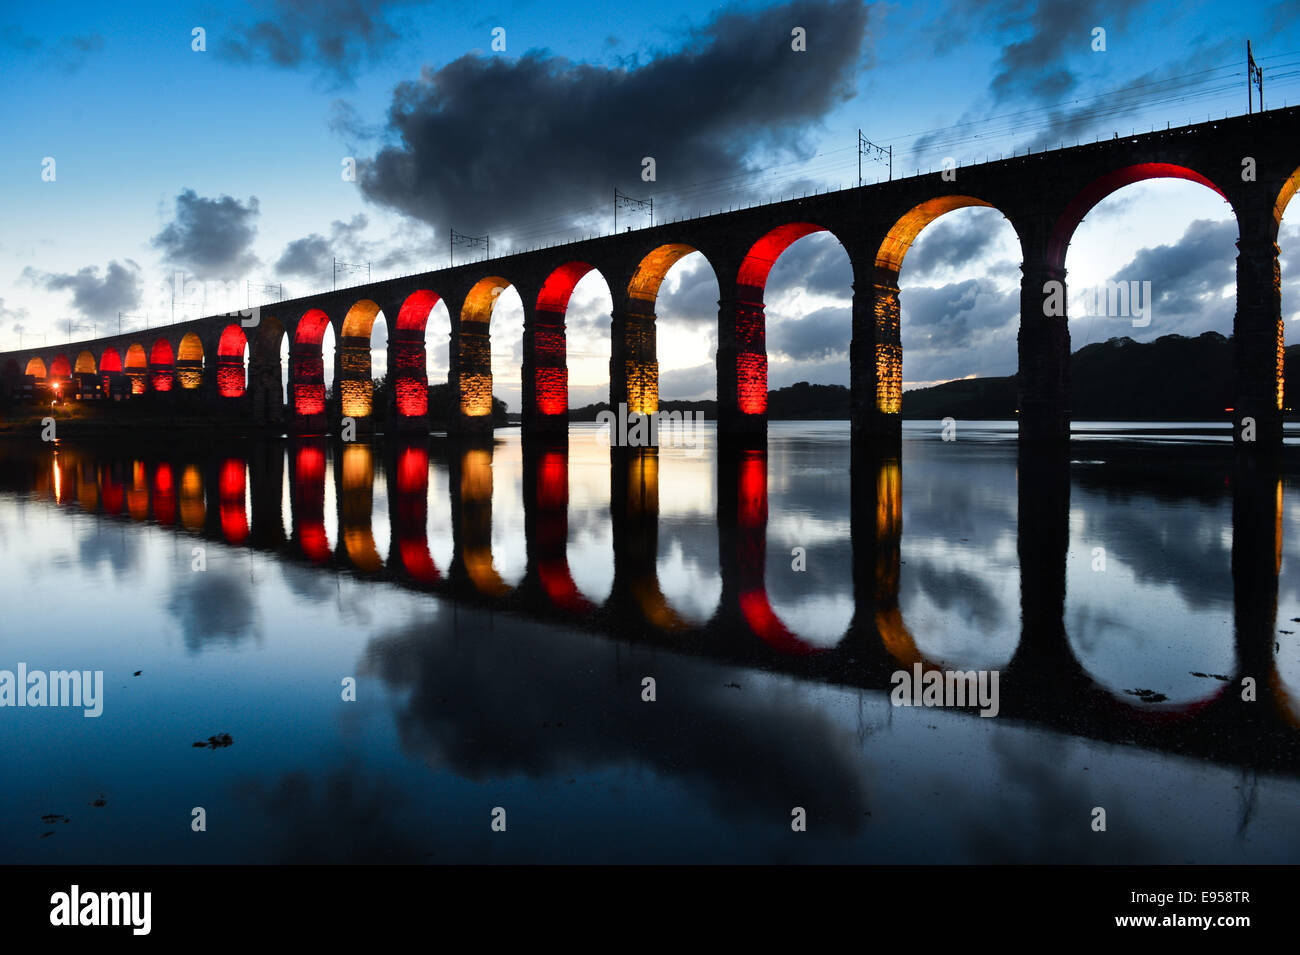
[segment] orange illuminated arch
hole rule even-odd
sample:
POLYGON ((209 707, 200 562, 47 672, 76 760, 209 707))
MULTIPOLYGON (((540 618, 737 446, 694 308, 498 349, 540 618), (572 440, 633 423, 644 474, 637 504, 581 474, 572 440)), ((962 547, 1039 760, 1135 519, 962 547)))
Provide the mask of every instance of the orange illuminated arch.
POLYGON ((373 408, 373 383, 371 375, 371 359, 370 342, 374 324, 381 308, 371 300, 361 300, 352 306, 345 317, 338 345, 341 379, 337 385, 340 395, 342 414, 354 418, 371 416, 373 408))
POLYGON ((669 270, 682 258, 699 250, 692 246, 681 243, 669 243, 661 246, 648 253, 641 261, 628 287, 629 297, 653 305, 661 285, 669 270))
POLYGON ((461 458, 460 505, 462 514, 459 545, 464 568, 469 579, 481 594, 491 597, 502 597, 513 589, 499 574, 493 561, 491 534, 491 505, 493 490, 492 456, 490 451, 482 448, 465 450, 461 458))
POLYGON ((132 394, 143 394, 146 390, 148 359, 142 343, 134 343, 128 348, 124 364, 124 371, 130 379, 132 394))
POLYGON ((47 370, 44 362, 39 356, 35 356, 28 360, 24 374, 33 377, 42 379, 47 377, 47 370))
POLYGON ((97 372, 95 359, 93 353, 88 350, 83 350, 79 354, 74 365, 74 373, 79 374, 94 374, 97 372))
POLYGON ((1063 269, 1068 245, 1076 229, 1088 212, 1109 195, 1126 186, 1142 181, 1159 178, 1183 179, 1205 185, 1229 202, 1223 191, 1207 177, 1187 167, 1175 164, 1154 162, 1131 165, 1114 170, 1094 180, 1077 194, 1058 219, 1048 243, 1048 265, 1052 268, 1063 269))
POLYGON ((512 283, 499 276, 489 276, 478 281, 469 292, 461 311, 461 319, 458 337, 460 392, 459 400, 461 412, 468 417, 483 417, 491 414, 493 378, 491 364, 490 319, 497 299, 512 283))
POLYGON ((200 337, 192 331, 182 337, 177 350, 176 361, 177 375, 181 388, 185 390, 194 390, 202 385, 204 350, 200 337))
POLYGON ((1275 204, 1274 211, 1275 222, 1280 225, 1286 209, 1291 199, 1300 188, 1300 168, 1298 168, 1284 183, 1275 204))
POLYGON ((939 196, 922 202, 903 215, 890 230, 878 251, 875 263, 876 267, 895 273, 900 272, 902 262, 911 245, 923 229, 933 221, 946 213, 960 208, 973 207, 992 207, 991 203, 975 197, 962 195, 939 196))

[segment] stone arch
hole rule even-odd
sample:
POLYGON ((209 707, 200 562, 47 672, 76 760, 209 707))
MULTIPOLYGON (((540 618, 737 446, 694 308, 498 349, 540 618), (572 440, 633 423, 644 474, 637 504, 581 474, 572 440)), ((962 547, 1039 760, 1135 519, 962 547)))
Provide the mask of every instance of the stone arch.
POLYGON ((524 415, 528 417, 555 420, 567 429, 568 389, 567 339, 565 321, 568 305, 577 284, 587 275, 597 270, 590 263, 575 260, 555 268, 543 282, 529 326, 525 330, 524 353, 524 415))
POLYGON ((72 366, 71 362, 66 354, 60 353, 55 356, 50 365, 48 378, 61 380, 70 378, 72 373, 72 366))
POLYGON ((380 306, 372 300, 364 299, 354 303, 345 316, 337 344, 337 359, 339 374, 336 388, 340 397, 341 415, 354 418, 369 418, 373 412, 373 394, 371 337, 376 318, 380 313, 380 306))
POLYGON ((149 381, 150 389, 157 392, 170 392, 174 386, 175 372, 175 363, 174 352, 171 344, 166 338, 159 338, 154 343, 151 349, 149 359, 149 381))
POLYGON ((191 331, 184 335, 178 345, 176 356, 176 376, 182 390, 196 390, 202 385, 204 365, 204 348, 201 340, 195 332, 191 331))
POLYGON ((428 320, 441 298, 437 293, 427 289, 419 289, 407 295, 400 307, 395 324, 389 331, 388 375, 395 409, 399 418, 422 418, 428 414, 428 388, 426 336, 428 320))
POLYGON ((124 372, 130 380, 132 394, 144 394, 147 389, 148 357, 143 345, 138 342, 131 344, 127 350, 123 365, 124 372))
POLYGON ((1280 225, 1287 206, 1292 198, 1300 188, 1300 168, 1297 168, 1288 179, 1284 182, 1274 205, 1274 217, 1276 225, 1280 225))
POLYGON ((513 284, 506 279, 493 275, 479 280, 469 292, 462 307, 457 335, 457 367, 459 383, 459 408, 462 415, 469 418, 491 420, 493 377, 491 359, 490 323, 493 308, 499 295, 513 284))
POLYGON ((123 362, 120 354, 115 347, 109 346, 102 353, 98 364, 100 373, 105 375, 115 373, 121 373, 123 369, 123 362))
POLYGON ((28 361, 25 368, 24 374, 39 379, 45 379, 47 376, 47 369, 43 360, 38 356, 33 356, 28 361))
POLYGON ((1047 262, 1049 269, 1063 270, 1069 243, 1076 229, 1087 213, 1104 199, 1125 186, 1150 179, 1163 178, 1183 179, 1201 184, 1219 194, 1231 205, 1231 201, 1219 186, 1202 174, 1185 166, 1171 163, 1152 162, 1130 165, 1113 170, 1093 180, 1077 193, 1057 219, 1048 241, 1047 262))
POLYGON ((995 208, 991 202, 971 195, 944 195, 925 200, 913 207, 896 220, 881 243, 874 260, 874 313, 870 319, 875 325, 874 342, 875 354, 869 358, 875 365, 875 394, 872 399, 877 413, 892 415, 900 414, 902 399, 902 350, 900 332, 899 274, 904 259, 913 242, 927 226, 945 214, 962 208, 975 207, 995 208))
POLYGON ((780 256, 795 242, 812 234, 830 231, 825 227, 805 220, 780 225, 770 230, 751 245, 738 270, 733 309, 735 315, 723 314, 723 322, 731 321, 731 327, 720 327, 719 346, 719 402, 725 394, 730 402, 733 386, 735 410, 744 415, 763 415, 767 412, 768 362, 766 342, 765 289, 771 270, 780 256))
POLYGON ((93 353, 89 350, 82 350, 78 355, 73 368, 74 374, 82 374, 95 375, 97 372, 96 362, 93 353))
POLYGON ((314 308, 304 313, 296 324, 290 351, 290 368, 289 373, 292 407, 295 414, 301 418, 325 415, 325 397, 324 368, 322 346, 326 330, 330 323, 327 314, 322 310, 314 308))
POLYGON ((247 391, 247 380, 245 364, 245 354, 248 347, 247 337, 239 325, 232 323, 223 329, 218 342, 216 364, 216 383, 219 396, 233 398, 241 397, 247 391))
MULTIPOLYGON (((657 334, 655 308, 661 286, 670 269, 685 256, 701 250, 687 243, 666 243, 651 250, 642 257, 627 287, 626 310, 619 316, 617 304, 613 329, 614 339, 611 350, 611 404, 615 407, 625 400, 629 413, 652 414, 659 410, 659 365, 657 357, 657 334)), ((717 269, 709 262, 716 278, 717 269)))

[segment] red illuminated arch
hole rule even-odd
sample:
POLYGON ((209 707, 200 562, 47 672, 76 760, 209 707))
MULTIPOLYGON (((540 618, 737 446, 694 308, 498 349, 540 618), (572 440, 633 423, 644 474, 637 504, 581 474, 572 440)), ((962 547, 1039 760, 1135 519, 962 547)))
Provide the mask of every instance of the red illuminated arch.
POLYGON ((99 365, 99 369, 102 374, 120 373, 123 369, 122 359, 118 351, 114 348, 110 346, 102 353, 99 365))
POLYGON ((390 329, 389 354, 389 378, 393 381, 394 397, 397 414, 403 417, 420 417, 427 414, 428 404, 427 357, 425 345, 427 323, 433 309, 440 300, 438 294, 430 290, 417 290, 407 297, 400 308, 394 328, 390 329))
POLYGON ((1109 195, 1126 186, 1142 181, 1159 178, 1183 179, 1205 185, 1229 202, 1221 189, 1207 177, 1189 168, 1177 164, 1152 162, 1133 165, 1114 170, 1093 181, 1077 194, 1057 220, 1048 244, 1048 267, 1063 270, 1068 245, 1076 229, 1088 212, 1109 195))
POLYGON ((223 330, 218 342, 216 378, 218 394, 222 397, 237 398, 243 395, 246 390, 245 352, 248 344, 246 336, 241 327, 232 323, 223 330))
POLYGON ((564 320, 570 298, 577 283, 594 269, 589 263, 575 261, 560 266, 547 277, 539 294, 535 311, 532 341, 532 385, 534 410, 541 415, 565 415, 568 409, 568 393, 567 346, 564 320))
POLYGON ((323 415, 325 411, 324 363, 321 347, 329 321, 327 314, 319 309, 312 309, 303 315, 296 325, 290 357, 290 386, 294 412, 301 417, 323 415))
POLYGON ((150 352, 149 367, 149 381, 151 389, 158 392, 169 392, 173 389, 175 372, 174 365, 174 354, 171 344, 165 339, 158 339, 153 345, 150 352))
POLYGON ((49 377, 61 379, 70 377, 72 372, 72 367, 69 358, 64 354, 58 354, 52 361, 50 366, 49 377))
POLYGON ((780 255, 795 242, 809 235, 826 230, 821 226, 806 222, 793 222, 776 227, 755 242, 743 260, 737 276, 737 295, 735 324, 736 351, 735 364, 737 408, 741 414, 765 414, 767 410, 767 360, 764 303, 765 286, 770 272, 780 255))

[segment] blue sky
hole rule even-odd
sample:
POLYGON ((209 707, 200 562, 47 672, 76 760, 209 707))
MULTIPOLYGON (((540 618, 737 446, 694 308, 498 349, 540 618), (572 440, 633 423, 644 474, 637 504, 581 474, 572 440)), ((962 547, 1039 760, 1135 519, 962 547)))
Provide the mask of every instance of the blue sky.
MULTIPOLYGON (((0 15, 0 120, 6 132, 0 171, 0 349, 16 347, 21 333, 62 342, 69 322, 106 327, 167 320, 157 286, 180 270, 211 282, 282 282, 291 296, 330 286, 331 258, 370 263, 375 277, 445 265, 447 228, 492 233, 495 250, 609 228, 609 186, 655 194, 657 213, 688 213, 855 179, 857 129, 894 148, 896 172, 1033 145, 1244 110, 1243 40, 1253 37, 1271 106, 1300 101, 1296 4, 1065 2, 862 4, 833 0, 788 4, 746 3, 720 8, 688 3, 362 3, 328 0, 323 3, 59 3, 12 8, 0 15), (803 74, 767 72, 760 37, 804 24, 810 33, 803 74), (657 183, 639 183, 641 155, 661 156, 657 183), (969 123, 979 139, 952 142, 955 123, 969 123), (1113 118, 1088 113, 1101 101, 1126 107, 1113 118), (360 182, 342 181, 341 162, 357 159, 360 182), (1090 49, 1095 25, 1107 29, 1105 53, 1090 49), (42 181, 44 157, 55 158, 56 179, 42 181), (195 27, 205 30, 206 51, 191 49, 195 27), (496 27, 505 29, 505 51, 491 50, 496 27)), ((1070 250, 1071 282, 1098 282, 1134 266, 1158 283, 1157 320, 1143 330, 1072 320, 1074 345, 1120 333, 1140 337, 1230 329, 1232 232, 1224 203, 1204 188, 1184 182, 1140 184, 1113 195, 1086 220, 1070 250)), ((1011 228, 991 210, 962 210, 929 227, 902 271, 906 381, 1014 372, 1016 260, 1011 228)), ((773 387, 799 380, 847 382, 848 266, 836 244, 823 235, 797 243, 774 270, 768 295, 773 387)), ((660 303, 662 395, 690 398, 711 393, 716 284, 705 263, 687 259, 671 274, 660 303)), ((574 404, 598 399, 607 388, 609 294, 595 274, 575 294, 570 321, 574 404)), ((517 408, 521 311, 507 292, 492 326, 497 391, 517 408)), ((1300 341, 1293 263, 1300 267, 1292 209, 1282 243, 1287 341, 1300 341)), ((445 374, 445 328, 430 331, 432 375, 445 374)))

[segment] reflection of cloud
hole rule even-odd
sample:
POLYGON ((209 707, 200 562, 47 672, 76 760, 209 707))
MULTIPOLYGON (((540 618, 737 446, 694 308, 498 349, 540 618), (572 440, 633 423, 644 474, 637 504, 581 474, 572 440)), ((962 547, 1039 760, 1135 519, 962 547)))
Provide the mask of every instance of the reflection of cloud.
POLYGON ((130 577, 140 564, 142 554, 141 541, 135 533, 128 533, 120 525, 96 522, 88 533, 78 541, 78 562, 84 568, 92 570, 103 564, 111 570, 115 577, 123 578, 130 577))
POLYGON ((731 682, 754 685, 755 675, 661 652, 639 651, 637 666, 617 663, 618 648, 604 640, 564 633, 523 622, 504 627, 500 616, 489 626, 477 625, 462 614, 457 632, 449 614, 375 638, 367 648, 362 668, 379 674, 402 698, 395 716, 404 747, 473 781, 517 775, 535 778, 637 765, 688 786, 729 817, 789 818, 791 805, 804 805, 821 831, 834 830, 839 836, 857 831, 865 810, 864 783, 852 734, 836 727, 827 714, 781 694, 745 692, 724 685, 731 682), (659 701, 649 704, 639 698, 642 674, 656 678, 659 701))
POLYGON ((248 581, 241 575, 219 570, 210 569, 202 572, 191 572, 188 577, 180 577, 167 603, 167 610, 179 624, 187 649, 196 652, 218 645, 235 645, 252 636, 256 614, 248 581))

